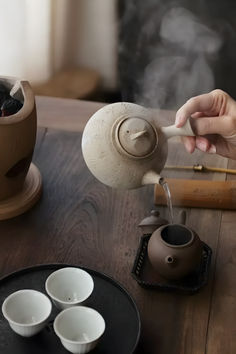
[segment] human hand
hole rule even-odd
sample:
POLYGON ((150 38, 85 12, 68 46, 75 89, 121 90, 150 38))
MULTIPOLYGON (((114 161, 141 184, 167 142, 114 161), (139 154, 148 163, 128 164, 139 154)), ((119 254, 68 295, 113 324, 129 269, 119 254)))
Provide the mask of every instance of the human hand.
POLYGON ((234 159, 236 159, 236 102, 228 94, 221 90, 217 89, 209 93, 190 98, 178 111, 177 110, 175 123, 176 127, 182 127, 190 116, 192 117, 191 122, 192 129, 196 135, 195 137, 183 137, 182 140, 188 152, 192 153, 196 148, 204 152, 212 153, 216 153, 222 156, 234 159))

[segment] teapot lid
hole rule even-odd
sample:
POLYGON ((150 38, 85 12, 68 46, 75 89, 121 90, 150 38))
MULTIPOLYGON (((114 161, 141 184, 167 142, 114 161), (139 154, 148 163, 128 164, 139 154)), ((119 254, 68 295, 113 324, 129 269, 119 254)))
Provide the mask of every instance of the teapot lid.
POLYGON ((138 226, 142 229, 143 234, 151 234, 158 228, 163 225, 168 224, 168 222, 167 220, 160 217, 160 212, 159 214, 158 210, 152 210, 151 213, 151 215, 143 219, 138 226))
POLYGON ((149 122, 142 118, 134 117, 124 119, 121 123, 118 130, 118 139, 121 146, 127 153, 132 155, 136 157, 144 157, 150 154, 154 150, 157 143, 157 135, 153 127, 149 122))

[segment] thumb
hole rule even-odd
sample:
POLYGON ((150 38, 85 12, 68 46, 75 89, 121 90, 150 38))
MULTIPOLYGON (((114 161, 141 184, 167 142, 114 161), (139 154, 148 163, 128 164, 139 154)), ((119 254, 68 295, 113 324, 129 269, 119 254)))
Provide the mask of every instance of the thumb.
POLYGON ((215 117, 206 117, 196 118, 191 120, 191 125, 193 130, 196 135, 217 134, 221 135, 226 136, 233 134, 233 130, 232 118, 228 116, 219 116, 215 117))

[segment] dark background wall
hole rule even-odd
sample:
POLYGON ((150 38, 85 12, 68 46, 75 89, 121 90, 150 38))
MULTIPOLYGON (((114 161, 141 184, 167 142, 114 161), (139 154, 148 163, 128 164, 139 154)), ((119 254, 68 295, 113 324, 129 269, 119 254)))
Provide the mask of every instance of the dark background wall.
POLYGON ((171 1, 145 0, 119 0, 120 31, 119 36, 119 73, 121 94, 123 100, 135 102, 149 106, 164 108, 177 108, 186 101, 189 97, 206 92, 214 88, 222 88, 236 99, 236 2, 228 0, 224 1, 217 0, 202 1, 171 1))

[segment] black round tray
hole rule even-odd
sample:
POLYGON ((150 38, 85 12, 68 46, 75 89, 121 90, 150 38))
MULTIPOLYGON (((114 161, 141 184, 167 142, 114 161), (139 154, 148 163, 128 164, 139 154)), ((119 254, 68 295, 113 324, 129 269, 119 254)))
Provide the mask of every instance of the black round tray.
MULTIPOLYGON (((133 300, 124 288, 113 279, 99 272, 78 266, 80 268, 85 270, 93 277, 94 283, 94 290, 86 304, 100 312, 104 318, 106 323, 106 329, 102 338, 97 347, 90 353, 111 354, 129 354, 134 352, 139 340, 141 323, 138 310, 133 300)), ((55 317, 59 312, 53 304, 53 309, 47 326, 38 334, 32 337, 28 338, 21 337, 11 330, 8 323, 3 316, 1 311, 0 318, 0 354, 50 354, 54 353, 61 354, 68 354, 68 352, 61 344, 59 339, 55 334, 52 326, 55 317)), ((65 264, 50 264, 48 265, 40 265, 20 270, 6 276, 0 280, 0 306, 9 294, 15 291, 28 288, 38 290, 45 293, 45 282, 50 273, 60 268, 68 266, 77 266, 65 264)))

